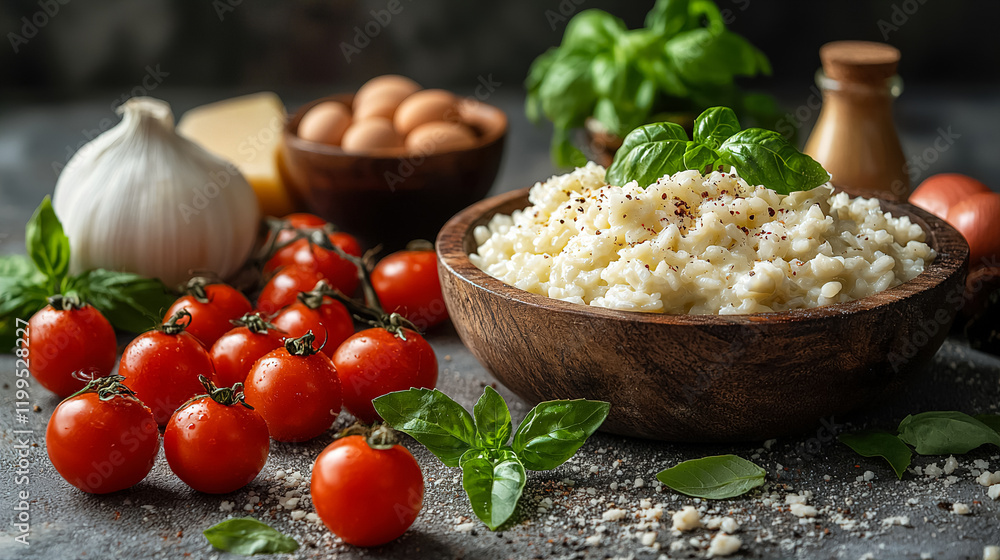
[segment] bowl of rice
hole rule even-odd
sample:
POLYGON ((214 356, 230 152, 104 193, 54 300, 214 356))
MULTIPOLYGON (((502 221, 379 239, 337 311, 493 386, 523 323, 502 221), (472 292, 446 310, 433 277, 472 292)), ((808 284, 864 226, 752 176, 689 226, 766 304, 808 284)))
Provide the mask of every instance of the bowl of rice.
POLYGON ((618 434, 673 441, 733 441, 766 439, 809 429, 822 418, 855 409, 884 395, 939 349, 961 304, 969 248, 960 234, 941 220, 911 205, 848 196, 827 186, 785 195, 749 184, 731 173, 683 171, 650 184, 607 185, 604 168, 592 163, 534 186, 479 202, 450 219, 438 236, 439 269, 446 303, 459 336, 488 371, 527 402, 569 398, 602 399, 613 404, 603 429, 618 434))

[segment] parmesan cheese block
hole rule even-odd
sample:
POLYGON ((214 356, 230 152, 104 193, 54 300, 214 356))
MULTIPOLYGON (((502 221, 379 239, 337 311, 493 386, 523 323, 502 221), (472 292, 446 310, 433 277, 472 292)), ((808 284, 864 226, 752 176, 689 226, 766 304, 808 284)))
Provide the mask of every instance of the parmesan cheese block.
POLYGON ((184 114, 177 127, 179 133, 202 146, 210 152, 235 164, 254 189, 263 214, 280 217, 293 212, 293 204, 281 180, 277 165, 278 149, 286 114, 285 109, 279 97, 272 92, 263 92, 225 100, 194 108, 184 114))

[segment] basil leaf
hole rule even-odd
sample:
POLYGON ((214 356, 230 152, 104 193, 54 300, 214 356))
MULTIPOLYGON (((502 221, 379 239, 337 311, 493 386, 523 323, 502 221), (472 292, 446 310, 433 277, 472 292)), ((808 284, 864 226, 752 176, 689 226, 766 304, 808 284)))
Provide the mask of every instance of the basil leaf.
POLYGON ((734 167, 741 178, 751 185, 762 185, 784 195, 794 191, 809 190, 829 181, 831 176, 820 164, 807 155, 800 152, 783 136, 777 132, 756 128, 752 128, 737 133, 726 140, 718 150, 724 162, 734 167))
POLYGON ((133 273, 118 272, 101 269, 96 269, 68 279, 64 287, 64 293, 77 295, 83 300, 97 308, 117 329, 133 332, 143 332, 159 324, 165 311, 176 299, 159 280, 147 278, 133 273))
POLYGON ((670 37, 688 28, 690 19, 688 13, 690 0, 658 0, 651 11, 647 14, 644 27, 655 30, 666 37, 670 37))
POLYGON ((54 292, 68 272, 70 259, 70 246, 68 238, 64 232, 61 224, 52 207, 51 198, 46 196, 30 218, 25 230, 27 253, 37 268, 48 280, 54 292))
POLYGON ((674 490, 690 496, 709 499, 725 499, 740 496, 764 483, 766 471, 758 465, 734 455, 720 455, 685 461, 658 473, 657 479, 674 490))
POLYGON ((246 556, 258 554, 289 553, 296 551, 300 546, 294 539, 253 518, 232 518, 219 523, 203 531, 204 535, 212 546, 220 550, 246 556))
POLYGON ((679 124, 666 122, 650 124, 639 127, 628 134, 616 154, 612 165, 607 169, 606 178, 608 183, 621 186, 633 180, 645 187, 663 176, 683 169, 684 155, 689 142, 686 131, 679 124))
POLYGON ((881 457, 889 463, 899 479, 901 479, 912 459, 912 451, 900 438, 893 434, 882 431, 866 431, 857 433, 843 433, 838 435, 838 440, 846 445, 860 455, 866 457, 881 457))
POLYGON ((713 149, 718 149, 724 141, 741 130, 738 118, 733 110, 727 107, 711 107, 694 120, 694 140, 713 149))
POLYGON ((47 305, 47 298, 52 295, 48 288, 32 280, 20 279, 14 279, 9 281, 5 281, 0 289, 0 351, 5 353, 11 350, 16 344, 17 319, 29 320, 32 315, 47 305))
POLYGON ((576 14, 567 24, 562 41, 561 46, 573 49, 574 51, 597 52, 609 49, 615 44, 618 39, 628 31, 624 23, 621 19, 601 10, 589 9, 576 14))
POLYGON ((526 483, 526 472, 516 455, 508 449, 496 451, 483 451, 472 449, 465 453, 461 459, 462 482, 474 512, 491 530, 497 530, 513 513, 526 483))
POLYGON ((449 467, 459 466, 461 457, 469 450, 476 446, 476 429, 471 416, 462 406, 440 391, 420 388, 413 388, 408 390, 389 393, 371 401, 379 415, 393 428, 408 434, 423 445, 449 467))
POLYGON ((550 470, 560 465, 570 458, 603 423, 610 409, 610 404, 606 402, 578 399, 580 400, 561 400, 542 402, 530 411, 518 428, 513 439, 512 448, 526 469, 533 470, 550 470))
POLYGON ((483 447, 499 448, 505 445, 509 439, 512 431, 512 421, 508 406, 498 392, 490 386, 486 386, 483 394, 475 405, 473 412, 479 441, 483 447))
POLYGON ((1000 415, 985 415, 978 415, 974 416, 975 419, 981 422, 1000 434, 1000 415))
POLYGON ((0 283, 26 279, 31 280, 44 281, 44 276, 39 273, 33 261, 25 255, 16 254, 0 256, 0 283))
POLYGON ((992 444, 1000 447, 1000 434, 982 422, 966 414, 955 411, 932 411, 914 415, 910 415, 903 419, 898 428, 900 439, 914 447, 918 454, 928 455, 963 454, 985 444, 992 444))

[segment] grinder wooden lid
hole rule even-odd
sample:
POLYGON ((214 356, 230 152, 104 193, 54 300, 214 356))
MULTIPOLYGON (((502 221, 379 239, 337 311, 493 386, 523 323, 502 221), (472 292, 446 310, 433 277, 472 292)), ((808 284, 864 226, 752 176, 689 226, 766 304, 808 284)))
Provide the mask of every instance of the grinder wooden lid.
POLYGON ((820 56, 825 74, 829 77, 836 80, 860 83, 880 83, 896 74, 897 67, 901 56, 899 49, 887 44, 863 41, 838 41, 824 44, 820 49, 820 56))

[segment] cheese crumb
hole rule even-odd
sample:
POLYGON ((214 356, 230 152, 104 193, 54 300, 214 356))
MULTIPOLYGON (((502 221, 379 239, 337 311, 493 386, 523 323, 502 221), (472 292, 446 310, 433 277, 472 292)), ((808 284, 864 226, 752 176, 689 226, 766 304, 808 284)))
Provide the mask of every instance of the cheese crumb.
POLYGON ((951 475, 955 471, 958 466, 958 462, 953 456, 949 456, 945 462, 943 468, 943 472, 947 475, 951 475))
POLYGON ((611 508, 602 514, 602 519, 605 521, 620 521, 626 517, 627 513, 624 509, 615 508, 611 508))
POLYGON ((1000 560, 1000 546, 991 545, 984 547, 983 554, 983 560, 1000 560))
POLYGON ((952 512, 959 515, 969 515, 971 512, 970 508, 966 504, 959 502, 953 503, 952 512))
POLYGON ((881 522, 882 526, 902 526, 906 527, 911 526, 910 522, 910 518, 907 516, 894 516, 885 518, 881 522))
POLYGON ((601 535, 594 535, 589 537, 585 538, 584 542, 586 546, 599 546, 601 543, 601 535))
POLYGON ((293 521, 298 521, 304 519, 307 515, 305 511, 301 510, 296 510, 291 512, 290 516, 293 521))
POLYGON ((684 506, 681 510, 676 512, 672 515, 673 529, 683 532, 692 530, 701 526, 701 516, 697 509, 692 506, 684 506))
POLYGON ((790 510, 792 514, 800 518, 805 517, 816 517, 818 513, 817 509, 815 507, 803 504, 804 503, 794 503, 790 505, 790 510))
POLYGON ((640 541, 643 546, 651 547, 656 541, 657 533, 652 531, 642 534, 640 541))
POLYGON ((707 553, 711 557, 732 555, 740 549, 742 545, 742 541, 737 537, 731 536, 724 533, 717 533, 711 542, 707 553))
POLYGON ((736 532, 740 529, 740 525, 731 517, 726 517, 722 520, 721 527, 722 531, 726 533, 731 534, 736 532))
POLYGON ((1000 484, 996 484, 991 486, 990 486, 987 492, 988 497, 994 500, 1000 499, 1000 484))
POLYGON ((939 476, 944 472, 936 463, 932 463, 923 469, 924 475, 935 478, 939 476))
POLYGON ((475 523, 471 522, 467 522, 469 523, 465 523, 459 524, 454 526, 454 530, 457 532, 470 533, 475 527, 475 523))

